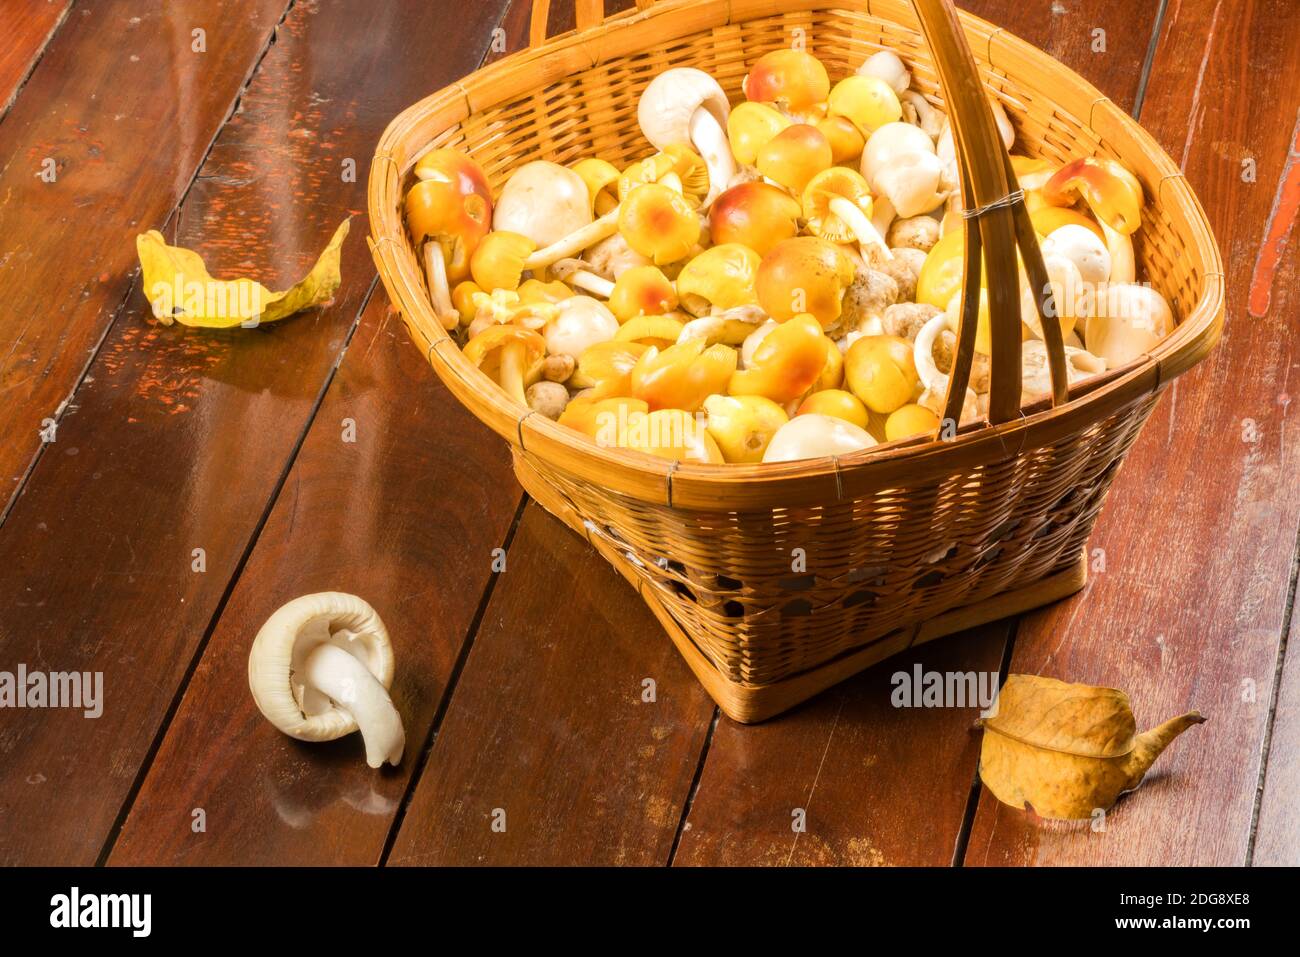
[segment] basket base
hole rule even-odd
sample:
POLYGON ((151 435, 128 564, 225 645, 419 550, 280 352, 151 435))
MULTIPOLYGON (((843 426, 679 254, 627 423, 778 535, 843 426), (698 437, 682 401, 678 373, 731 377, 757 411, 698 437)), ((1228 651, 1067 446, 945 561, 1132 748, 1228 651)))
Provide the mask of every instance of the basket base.
POLYGON ((523 488, 544 508, 583 537, 632 584, 668 634, 687 664, 723 713, 736 722, 750 724, 774 717, 853 675, 908 648, 1060 600, 1082 589, 1087 582, 1087 550, 1082 548, 1077 561, 1066 570, 1019 589, 1009 591, 977 603, 957 608, 810 670, 770 684, 756 685, 735 681, 723 675, 699 649, 655 595, 645 590, 631 563, 600 538, 593 538, 584 528, 583 521, 566 499, 537 473, 518 451, 513 449, 514 471, 523 488))

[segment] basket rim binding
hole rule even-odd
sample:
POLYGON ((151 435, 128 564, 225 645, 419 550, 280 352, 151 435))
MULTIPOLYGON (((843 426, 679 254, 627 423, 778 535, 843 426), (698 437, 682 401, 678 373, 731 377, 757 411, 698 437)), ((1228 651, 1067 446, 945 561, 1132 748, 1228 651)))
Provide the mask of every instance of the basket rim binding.
POLYGON ((647 9, 619 14, 594 27, 568 33, 494 63, 408 107, 389 124, 377 146, 368 184, 371 250, 385 287, 441 381, 483 422, 524 453, 590 479, 607 490, 651 504, 705 511, 811 506, 852 498, 1015 456, 1083 431, 1110 413, 1160 389, 1205 357, 1220 337, 1225 309, 1222 259, 1204 210, 1178 166, 1139 124, 1083 78, 1032 45, 970 13, 957 13, 983 73, 1001 69, 999 59, 1018 66, 1011 79, 1033 68, 1045 74, 1062 73, 1089 95, 1089 116, 1078 123, 1121 156, 1140 151, 1162 174, 1154 187, 1145 183, 1149 204, 1162 203, 1200 258, 1203 285, 1194 307, 1150 353, 1070 389, 1070 402, 1053 408, 1048 398, 1025 408, 1020 418, 1003 424, 966 426, 952 441, 934 442, 927 436, 889 442, 848 455, 760 465, 710 465, 669 461, 629 450, 605 447, 515 403, 467 359, 436 319, 406 234, 402 212, 402 187, 411 168, 436 136, 475 113, 599 65, 606 59, 641 52, 640 27, 661 17, 674 17, 672 34, 678 37, 774 14, 852 8, 920 30, 909 0, 782 0, 660 0, 647 9))

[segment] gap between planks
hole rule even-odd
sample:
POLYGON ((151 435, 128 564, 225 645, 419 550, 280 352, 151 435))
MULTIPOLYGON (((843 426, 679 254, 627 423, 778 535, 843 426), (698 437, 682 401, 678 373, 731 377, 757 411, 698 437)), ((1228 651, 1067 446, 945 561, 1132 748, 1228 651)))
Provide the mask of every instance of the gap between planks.
MULTIPOLYGON (((262 511, 201 637, 135 776, 97 858, 95 866, 105 866, 114 849, 131 810, 136 801, 228 603, 257 544, 346 355, 379 282, 376 271, 360 301, 336 359, 328 371, 262 511)), ((436 738, 436 734, 496 583, 495 575, 488 582, 439 705, 418 764, 414 770, 385 843, 379 862, 385 863, 436 738)), ((164 228, 179 219, 192 187, 200 178, 219 136, 236 112, 284 22, 298 0, 289 0, 227 114, 206 150, 180 200, 164 222, 164 228)), ((78 380, 78 388, 111 330, 116 324, 136 284, 134 279, 78 380)), ((502 546, 507 552, 529 498, 523 494, 502 546)), ((44 450, 44 442, 0 518, 0 528, 44 450)), ((516 0, 506 0, 496 25, 501 28, 516 0)), ((488 46, 480 61, 480 68, 492 52, 488 46)))
MULTIPOLYGON (((271 28, 266 39, 233 99, 229 109, 216 128, 183 192, 163 221, 159 230, 165 234, 177 221, 188 198, 221 135, 238 111, 249 88, 256 77, 267 54, 276 41, 279 30, 299 0, 288 0, 278 20, 271 28)), ((56 433, 67 410, 75 404, 75 399, 113 330, 121 319, 139 281, 140 271, 137 265, 121 300, 115 308, 109 321, 89 352, 83 368, 77 375, 70 391, 51 416, 56 433)), ((12 510, 26 488, 49 443, 42 440, 32 454, 27 466, 0 512, 0 531, 2 531, 12 510)), ((22 83, 24 87, 35 69, 35 64, 22 83)), ((49 44, 48 40, 41 52, 41 60, 49 44)), ((10 105, 17 100, 16 94, 10 105)))

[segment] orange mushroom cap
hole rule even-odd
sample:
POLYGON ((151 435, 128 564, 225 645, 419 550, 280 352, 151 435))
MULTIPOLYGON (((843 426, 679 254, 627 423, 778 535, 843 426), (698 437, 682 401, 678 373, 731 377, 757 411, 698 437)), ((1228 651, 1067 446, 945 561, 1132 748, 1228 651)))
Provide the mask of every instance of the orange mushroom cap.
POLYGON ((798 201, 782 189, 759 180, 736 185, 722 193, 714 202, 710 210, 710 233, 715 244, 740 243, 765 257, 780 241, 797 236, 802 209, 798 201))
POLYGON ((781 322, 805 313, 814 316, 823 328, 830 328, 839 319, 844 292, 855 280, 855 268, 851 257, 838 245, 816 237, 798 237, 780 242, 763 260, 758 270, 755 284, 759 303, 767 314, 781 322))
POLYGON ((728 384, 728 392, 733 395, 762 395, 778 403, 790 402, 806 393, 818 379, 827 363, 827 339, 818 320, 813 315, 803 314, 783 322, 766 335, 755 351, 748 367, 735 373, 728 384))
POLYGON ((632 249, 661 266, 685 258, 699 241, 701 227, 699 219, 683 196, 667 186, 654 183, 633 188, 621 205, 619 215, 619 231, 632 249))
POLYGON ((809 181, 818 173, 832 166, 833 154, 829 140, 814 126, 803 124, 795 124, 778 134, 760 150, 757 159, 757 167, 762 175, 784 186, 797 196, 801 194, 809 181))
POLYGON ((743 84, 746 97, 750 101, 773 104, 792 115, 805 116, 827 100, 831 89, 829 77, 823 64, 815 57, 803 50, 781 49, 767 53, 755 62, 743 84))
POLYGON ((438 241, 444 250, 449 281, 458 282, 469 276, 469 261, 480 241, 491 229, 493 206, 491 191, 484 171, 474 160, 454 150, 438 148, 418 161, 415 170, 417 181, 405 195, 406 223, 417 246, 428 239, 438 241))
POLYGON ((1138 229, 1144 200, 1142 187, 1135 175, 1119 163, 1108 158, 1086 157, 1068 163, 1055 173, 1042 188, 1043 197, 1050 203, 1058 204, 1068 203, 1068 192, 1073 189, 1080 193, 1098 219, 1119 233, 1130 235, 1138 229))

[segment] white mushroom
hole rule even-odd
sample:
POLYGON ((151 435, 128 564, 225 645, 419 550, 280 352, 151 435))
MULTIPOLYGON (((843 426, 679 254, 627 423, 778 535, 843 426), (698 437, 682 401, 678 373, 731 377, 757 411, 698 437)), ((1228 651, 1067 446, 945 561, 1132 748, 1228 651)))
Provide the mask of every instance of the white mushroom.
POLYGON ((589 266, 591 271, 603 278, 615 281, 627 270, 639 266, 653 265, 653 261, 632 249, 620 232, 614 234, 592 245, 583 252, 582 257, 589 266))
MULTIPOLYGON (((1044 243, 1042 259, 1047 272, 1053 298, 1052 305, 1063 335, 1071 331, 1081 314, 1086 292, 1082 276, 1074 261, 1055 252, 1049 252, 1044 243)), ((1027 275, 1021 271, 1021 321, 1030 328, 1036 337, 1042 338, 1043 333, 1034 291, 1031 287, 1027 275)))
POLYGON ((1078 270, 1083 281, 1092 284, 1101 284, 1110 281, 1111 257, 1105 245, 1093 231, 1081 225, 1071 224, 1054 229, 1044 240, 1041 247, 1045 259, 1056 254, 1071 261, 1078 270))
POLYGON ((910 85, 911 75, 899 57, 891 51, 883 50, 869 56, 856 71, 858 75, 876 77, 890 86, 896 94, 902 95, 910 85))
POLYGON ((556 279, 595 294, 608 300, 613 293, 615 284, 602 276, 589 270, 588 263, 579 259, 562 259, 551 265, 551 271, 556 279))
POLYGON ((569 402, 569 395, 567 389, 560 383, 543 379, 530 386, 525 393, 528 406, 547 418, 557 420, 569 402))
POLYGON ((938 221, 930 216, 923 215, 908 217, 900 217, 893 222, 886 235, 886 240, 892 248, 901 247, 912 248, 927 254, 940 238, 940 226, 938 221))
POLYGON ((946 119, 945 115, 931 104, 921 93, 910 89, 900 93, 900 100, 906 120, 920 128, 934 141, 941 135, 946 119))
POLYGON ((619 329, 619 324, 613 313, 602 303, 595 299, 584 296, 575 296, 557 303, 557 315, 547 325, 544 331, 548 354, 579 357, 589 346, 613 339, 619 329))
MULTIPOLYGON (((1021 404, 1026 404, 1051 391, 1050 367, 1045 343, 1037 339, 1022 343, 1022 387, 1021 404)), ((1105 360, 1083 349, 1065 346, 1067 383, 1072 384, 1087 377, 1106 371, 1107 365, 1105 360)))
POLYGON ((663 150, 674 145, 692 145, 705 162, 710 178, 709 190, 702 205, 707 208, 720 193, 726 189, 737 172, 737 166, 731 151, 726 129, 730 108, 726 94, 718 83, 705 72, 692 68, 673 68, 658 74, 645 89, 638 104, 638 120, 643 134, 656 149, 663 150))
POLYGON ((546 161, 534 161, 519 167, 504 185, 493 212, 493 230, 518 233, 532 240, 538 248, 550 246, 593 221, 591 202, 586 184, 578 175, 568 168, 546 161))
POLYGON ((365 746, 367 763, 374 768, 400 762, 405 741, 401 719, 388 694, 394 675, 394 656, 387 631, 374 608, 356 596, 334 592, 305 595, 282 606, 265 623, 254 640, 248 662, 250 688, 258 708, 269 721, 286 734, 303 741, 330 741, 360 730, 365 746))
POLYGON ((794 416, 777 430, 767 447, 761 460, 765 463, 790 461, 834 455, 842 455, 876 445, 876 440, 865 430, 840 418, 813 413, 794 416))
POLYGON ((1121 365, 1148 352, 1175 327, 1174 317, 1168 304, 1161 294, 1147 286, 1124 283, 1111 283, 1097 300, 1094 311, 1085 324, 1084 339, 1093 354, 1102 358, 1112 367, 1121 365))
MULTIPOLYGON (((940 334, 948 328, 948 319, 946 313, 938 313, 926 322, 915 336, 913 356, 919 379, 924 389, 917 402, 939 416, 944 415, 949 376, 939 371, 933 356, 934 345, 940 334)), ((968 386, 961 415, 961 424, 978 420, 981 415, 977 393, 968 386)))
POLYGON ((885 124, 872 133, 865 146, 861 162, 861 171, 874 193, 887 197, 898 217, 909 217, 928 212, 942 204, 948 193, 947 188, 942 188, 943 168, 935 154, 934 144, 926 134, 916 126, 901 121, 885 124))

